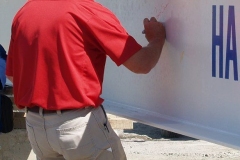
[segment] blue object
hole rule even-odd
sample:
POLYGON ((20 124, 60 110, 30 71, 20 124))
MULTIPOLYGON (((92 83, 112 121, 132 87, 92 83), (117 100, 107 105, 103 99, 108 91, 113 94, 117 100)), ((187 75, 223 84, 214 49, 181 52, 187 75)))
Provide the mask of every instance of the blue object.
POLYGON ((6 51, 5 50, 1 44, 0 45, 0 58, 4 59, 6 62, 7 56, 6 51))
POLYGON ((6 83, 6 76, 5 72, 6 68, 6 63, 7 55, 5 50, 0 43, 0 82, 1 82, 0 86, 0 90, 2 90, 4 87, 6 83))
POLYGON ((2 113, 1 100, 1 95, 0 97, 0 134, 2 131, 2 123, 1 119, 2 113))

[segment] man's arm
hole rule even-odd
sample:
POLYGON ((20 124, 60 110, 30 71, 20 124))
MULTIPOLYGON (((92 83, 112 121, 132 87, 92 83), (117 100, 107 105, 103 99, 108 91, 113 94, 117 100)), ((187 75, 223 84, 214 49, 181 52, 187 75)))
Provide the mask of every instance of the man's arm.
POLYGON ((151 70, 157 63, 161 54, 165 39, 166 36, 165 29, 161 23, 157 22, 156 18, 152 17, 149 21, 147 18, 143 20, 145 31, 144 29, 146 39, 148 40, 149 44, 145 47, 144 47, 136 53, 125 62, 123 64, 124 66, 134 73, 143 74, 149 73, 151 70))

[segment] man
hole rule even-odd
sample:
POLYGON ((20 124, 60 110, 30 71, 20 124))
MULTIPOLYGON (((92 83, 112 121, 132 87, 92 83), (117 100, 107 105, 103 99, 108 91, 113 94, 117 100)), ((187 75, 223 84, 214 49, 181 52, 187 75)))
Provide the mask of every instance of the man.
POLYGON ((90 159, 107 160, 119 160, 126 159, 124 151, 119 138, 114 132, 107 120, 105 112, 101 105, 103 101, 100 97, 102 89, 102 85, 104 68, 107 55, 118 65, 123 65, 135 73, 148 73, 156 64, 160 56, 165 39, 165 31, 163 25, 154 18, 148 19, 144 19, 145 36, 149 42, 148 46, 142 47, 127 33, 118 20, 109 10, 92 0, 29 0, 19 11, 14 18, 12 26, 12 33, 8 56, 6 73, 9 79, 13 80, 15 102, 19 108, 26 108, 27 112, 26 120, 29 139, 33 149, 39 160, 51 160, 55 159, 59 160, 63 159, 70 160, 90 159))

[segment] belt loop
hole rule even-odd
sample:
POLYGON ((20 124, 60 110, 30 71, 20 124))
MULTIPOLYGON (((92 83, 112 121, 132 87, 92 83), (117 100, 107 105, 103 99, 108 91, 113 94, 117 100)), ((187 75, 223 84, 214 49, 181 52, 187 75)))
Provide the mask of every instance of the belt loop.
POLYGON ((43 116, 43 108, 39 107, 39 112, 40 116, 43 116))
POLYGON ((60 115, 61 115, 61 110, 57 110, 57 114, 60 115))

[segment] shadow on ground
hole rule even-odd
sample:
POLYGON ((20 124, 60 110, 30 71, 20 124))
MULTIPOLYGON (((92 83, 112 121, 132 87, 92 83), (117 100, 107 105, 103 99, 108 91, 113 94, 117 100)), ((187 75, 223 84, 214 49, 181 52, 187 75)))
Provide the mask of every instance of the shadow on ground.
POLYGON ((169 131, 163 130, 159 128, 154 127, 144 124, 138 122, 134 122, 133 125, 133 129, 125 129, 122 131, 126 134, 132 134, 140 136, 141 135, 143 136, 147 136, 149 140, 150 139, 154 140, 161 139, 165 139, 178 140, 196 140, 193 138, 182 135, 174 133, 169 131), (168 132, 169 134, 173 134, 175 135, 171 137, 167 137, 162 134, 168 132))

